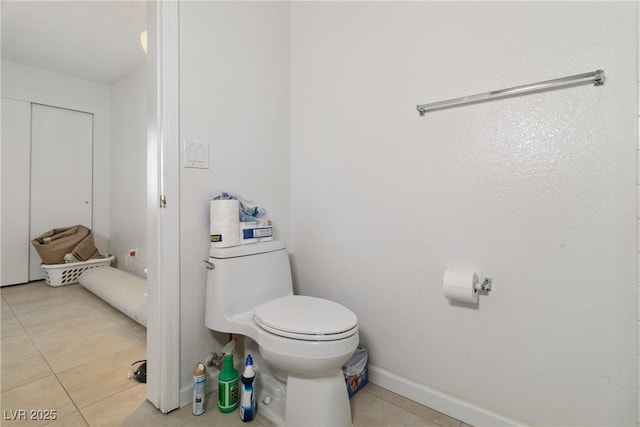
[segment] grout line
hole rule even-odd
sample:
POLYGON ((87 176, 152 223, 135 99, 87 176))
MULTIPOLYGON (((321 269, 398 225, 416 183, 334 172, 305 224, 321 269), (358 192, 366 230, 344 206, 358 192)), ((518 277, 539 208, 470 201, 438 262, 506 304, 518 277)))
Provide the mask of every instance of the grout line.
POLYGON ((11 306, 4 297, 0 293, 0 297, 5 304, 13 315, 17 317, 17 316, 15 312, 11 306))
POLYGON ((464 423, 461 421, 422 404, 405 398, 392 391, 385 389, 380 386, 376 386, 384 390, 383 395, 376 394, 367 390, 367 386, 374 383, 369 383, 362 388, 358 393, 364 393, 376 399, 379 399, 396 407, 405 412, 410 413, 415 416, 428 422, 442 427, 444 425, 431 418, 427 418, 419 413, 419 411, 414 411, 413 407, 422 407, 434 412, 440 414, 444 417, 448 418, 457 423, 457 427, 461 427, 464 423), (408 405, 404 407, 396 403, 391 399, 387 399, 384 395, 387 393, 396 396, 403 401, 407 401, 408 405))
MULTIPOLYGON (((5 302, 11 310, 20 326, 24 331, 26 336, 31 342, 48 367, 51 373, 62 388, 80 416, 86 424, 87 426, 91 427, 91 425, 85 416, 80 406, 73 398, 67 388, 53 369, 49 361, 42 352, 41 348, 34 340, 27 329, 23 324, 19 317, 15 313, 12 306, 5 299, 5 302)), ((106 399, 131 388, 139 384, 133 382, 131 386, 113 393, 91 404, 94 404, 102 400, 106 399)), ((138 337, 121 325, 116 325, 116 327, 123 330, 134 339, 138 341, 143 341, 138 337)), ((4 391, 12 390, 15 388, 29 384, 43 378, 39 378, 4 391)), ((41 311, 45 311, 49 307, 44 307, 28 312, 41 311)), ((64 415, 72 415, 72 413, 64 415)), ((146 342, 143 342, 146 346, 146 342)), ((61 373, 67 370, 59 372, 61 373)))
MULTIPOLYGON (((67 389, 51 366, 49 361, 42 352, 41 349, 33 339, 29 333, 27 329, 22 323, 19 317, 16 315, 16 319, 20 325, 23 329, 25 333, 44 361, 49 369, 51 373, 62 388, 77 411, 83 419, 88 426, 89 424, 80 410, 80 409, 70 394, 67 389)), ((13 313, 13 309, 10 304, 6 303, 10 307, 13 313)), ((34 311, 43 311, 43 308, 34 311)), ((31 382, 23 384, 18 387, 31 383, 31 382)), ((71 414, 65 414, 66 416, 71 414)), ((56 420, 52 420, 53 423, 56 420)))

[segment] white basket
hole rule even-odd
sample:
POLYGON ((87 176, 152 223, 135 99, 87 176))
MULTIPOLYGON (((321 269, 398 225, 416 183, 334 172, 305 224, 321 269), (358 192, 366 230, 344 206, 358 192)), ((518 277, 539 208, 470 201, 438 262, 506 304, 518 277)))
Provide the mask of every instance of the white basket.
POLYGON ((40 265, 43 270, 45 277, 45 282, 50 286, 54 286, 54 287, 78 283, 79 276, 86 270, 101 266, 109 266, 115 257, 110 255, 109 257, 103 258, 89 259, 91 260, 71 263, 59 264, 40 265))

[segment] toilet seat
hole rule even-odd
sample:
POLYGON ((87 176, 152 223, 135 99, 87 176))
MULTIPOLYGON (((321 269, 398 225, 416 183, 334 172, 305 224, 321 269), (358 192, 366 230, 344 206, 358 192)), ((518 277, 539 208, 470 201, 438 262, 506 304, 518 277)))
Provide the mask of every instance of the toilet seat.
POLYGON ((254 321, 261 328, 276 335, 288 338, 310 341, 327 341, 347 338, 357 333, 357 318, 353 312, 338 303, 320 298, 305 296, 291 295, 260 305, 254 309, 254 321))

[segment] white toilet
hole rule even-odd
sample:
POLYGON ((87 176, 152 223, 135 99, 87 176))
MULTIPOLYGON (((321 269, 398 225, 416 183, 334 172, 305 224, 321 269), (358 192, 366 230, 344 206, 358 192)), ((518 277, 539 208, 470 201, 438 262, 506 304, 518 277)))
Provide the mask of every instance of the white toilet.
POLYGON ((243 335, 250 339, 245 339, 245 352, 252 353, 257 366, 258 411, 277 425, 296 426, 308 425, 325 426, 352 426, 349 400, 341 368, 354 352, 359 342, 357 318, 353 312, 337 303, 319 298, 293 295, 292 282, 288 255, 284 242, 271 241, 226 248, 211 248, 209 255, 210 268, 207 280, 205 325, 212 330, 243 335), (257 346, 260 355, 254 353, 257 346))

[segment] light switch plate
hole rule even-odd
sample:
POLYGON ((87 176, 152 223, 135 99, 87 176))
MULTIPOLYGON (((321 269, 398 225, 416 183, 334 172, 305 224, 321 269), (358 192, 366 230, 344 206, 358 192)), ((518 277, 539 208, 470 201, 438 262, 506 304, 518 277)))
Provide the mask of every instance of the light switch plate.
POLYGON ((209 147, 207 143, 184 140, 183 147, 183 157, 184 161, 183 163, 185 168, 192 168, 209 169, 209 147))

